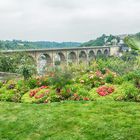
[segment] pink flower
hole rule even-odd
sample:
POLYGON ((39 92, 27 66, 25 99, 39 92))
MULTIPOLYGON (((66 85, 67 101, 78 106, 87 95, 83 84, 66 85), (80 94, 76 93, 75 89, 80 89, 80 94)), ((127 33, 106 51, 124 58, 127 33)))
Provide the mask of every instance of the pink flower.
POLYGON ((99 87, 96 91, 100 96, 105 96, 114 92, 114 88, 113 87, 101 86, 103 87, 99 87))

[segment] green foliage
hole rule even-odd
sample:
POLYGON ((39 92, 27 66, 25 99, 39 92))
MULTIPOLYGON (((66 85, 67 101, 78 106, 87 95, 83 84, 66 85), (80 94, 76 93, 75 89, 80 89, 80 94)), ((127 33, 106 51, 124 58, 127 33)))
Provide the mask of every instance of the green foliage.
POLYGON ((125 80, 123 76, 117 76, 116 78, 115 76, 113 83, 119 85, 121 85, 125 80))
POLYGON ((139 97, 140 91, 140 90, 135 86, 133 82, 126 82, 128 81, 125 82, 117 88, 116 93, 120 94, 118 95, 120 96, 116 96, 115 100, 119 100, 132 101, 136 101, 137 97, 138 95, 139 97))
POLYGON ((89 89, 88 91, 87 89, 83 87, 83 88, 78 89, 77 91, 78 95, 85 96, 83 97, 88 97, 89 96, 88 93, 89 89))
POLYGON ((0 89, 3 85, 3 82, 1 80, 0 83, 0 89))
POLYGON ((18 60, 19 60, 16 71, 20 74, 23 75, 23 76, 25 80, 29 79, 32 75, 36 73, 36 66, 34 60, 26 54, 18 56, 17 55, 18 60))
POLYGON ((33 103, 37 100, 34 98, 30 98, 29 93, 31 92, 28 92, 24 94, 21 99, 21 102, 26 103, 33 103))
POLYGON ((7 72, 15 72, 14 58, 12 56, 8 56, 1 53, 0 54, 0 71, 7 72))
POLYGON ((134 50, 140 50, 140 39, 136 36, 129 36, 125 38, 124 41, 128 46, 129 47, 134 50))
POLYGON ((133 83, 124 83, 122 86, 124 90, 124 92, 128 98, 134 97, 134 96, 138 95, 138 90, 133 83))
POLYGON ((119 38, 119 37, 111 35, 108 36, 104 34, 102 36, 97 38, 98 39, 92 40, 91 40, 80 45, 83 46, 104 46, 105 44, 106 43, 110 43, 111 46, 112 44, 112 40, 115 39, 116 39, 118 43, 120 39, 119 38), (106 42, 105 41, 106 39, 106 42))
POLYGON ((110 73, 106 76, 105 77, 105 82, 108 83, 113 83, 114 79, 114 75, 111 73, 110 73))
POLYGON ((2 101, 6 101, 19 102, 21 101, 21 97, 29 90, 29 87, 27 87, 23 80, 19 80, 16 82, 12 80, 8 80, 10 81, 4 82, 4 83, 0 89, 0 100, 2 101))
POLYGON ((136 51, 132 50, 133 51, 123 53, 122 58, 121 56, 122 60, 130 62, 131 61, 135 61, 137 59, 138 53, 136 51))
MULTIPOLYGON (((0 88, 0 100, 5 101, 23 102, 30 103, 43 103, 58 102, 68 100, 78 101, 83 100, 87 101, 92 100, 96 100, 100 99, 107 100, 111 100, 116 99, 114 100, 135 101, 140 101, 140 78, 139 63, 138 65, 139 60, 139 56, 137 56, 136 59, 126 60, 121 59, 123 58, 116 58, 112 57, 103 59, 98 59, 92 63, 88 68, 83 65, 79 65, 74 66, 74 65, 67 67, 62 68, 58 67, 57 68, 49 69, 48 73, 44 76, 32 77, 26 80, 20 79, 16 81, 10 80, 1 83, 0 88), (106 92, 104 87, 114 87, 112 88, 108 88, 106 92), (103 97, 101 96, 107 93, 108 96, 103 97), (99 93, 97 89, 100 89, 99 93), (109 91, 113 89, 113 92, 109 91), (113 93, 109 95, 108 93, 113 93), (131 68, 130 66, 131 63, 131 68)), ((21 57, 24 58, 21 62, 25 62, 24 61, 26 57, 21 57)), ((30 65, 30 58, 29 61, 27 60, 30 65)), ((18 60, 16 63, 18 64, 18 60)))
POLYGON ((115 72, 120 75, 122 75, 128 72, 133 70, 134 68, 135 62, 134 60, 130 61, 132 60, 128 61, 125 61, 120 58, 112 57, 105 59, 98 59, 96 63, 98 64, 97 67, 98 69, 102 71, 103 70, 106 68, 110 69, 111 71, 115 72))
POLYGON ((49 78, 49 84, 54 85, 55 85, 56 88, 62 88, 66 86, 64 85, 68 85, 72 83, 72 73, 68 70, 63 71, 65 72, 58 70, 56 70, 53 75, 53 76, 49 78))
POLYGON ((140 88, 140 70, 136 70, 134 71, 127 73, 129 74, 124 75, 125 80, 129 81, 133 81, 134 82, 136 87, 139 88, 140 88))
POLYGON ((28 84, 28 85, 30 89, 33 89, 38 86, 38 80, 34 78, 29 78, 31 79, 27 79, 29 80, 25 82, 28 84))
POLYGON ((33 42, 27 41, 18 40, 14 40, 12 41, 0 41, 0 50, 8 50, 23 49, 41 49, 50 48, 54 48, 69 47, 77 47, 82 43, 74 42, 64 42, 60 43, 56 42, 42 41, 33 42))
POLYGON ((12 55, 6 55, 1 53, 0 56, 0 71, 4 72, 8 72, 21 74, 24 78, 26 80, 32 76, 32 75, 36 73, 36 66, 35 62, 30 56, 25 53, 20 54, 22 53, 20 53, 12 55))
POLYGON ((118 140, 118 139, 122 140, 126 139, 127 140, 139 140, 139 136, 140 128, 138 124, 139 120, 140 110, 140 105, 137 103, 108 101, 101 101, 85 102, 82 101, 78 102, 74 102, 70 101, 59 104, 60 103, 53 103, 50 105, 19 104, 12 103, 0 102, 0 123, 2 127, 0 129, 0 140, 7 139, 26 139, 24 140, 33 139, 42 140, 46 139, 55 140, 111 140, 118 140), (21 130, 25 131, 21 133, 21 130))
POLYGON ((12 99, 14 99, 16 92, 16 90, 12 89, 8 90, 8 89, 5 88, 7 87, 4 87, 0 89, 0 100, 3 101, 15 101, 12 99))

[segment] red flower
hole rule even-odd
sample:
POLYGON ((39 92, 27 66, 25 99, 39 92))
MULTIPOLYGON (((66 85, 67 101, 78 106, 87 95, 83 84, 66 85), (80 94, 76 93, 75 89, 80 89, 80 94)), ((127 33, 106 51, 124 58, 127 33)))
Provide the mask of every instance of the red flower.
POLYGON ((83 97, 84 102, 85 101, 88 101, 91 100, 87 97, 83 97))
POLYGON ((108 89, 108 93, 110 93, 114 92, 114 88, 113 87, 109 87, 108 89))
POLYGON ((41 94, 37 96, 35 96, 35 99, 40 99, 45 96, 43 95, 45 94, 41 94))
POLYGON ((33 90, 32 90, 29 95, 31 97, 35 96, 35 94, 39 91, 33 90))
POLYGON ((105 96, 114 92, 114 87, 113 87, 101 86, 103 87, 99 87, 96 92, 101 96, 105 96))
POLYGON ((48 86, 41 86, 40 89, 44 89, 49 87, 48 86))

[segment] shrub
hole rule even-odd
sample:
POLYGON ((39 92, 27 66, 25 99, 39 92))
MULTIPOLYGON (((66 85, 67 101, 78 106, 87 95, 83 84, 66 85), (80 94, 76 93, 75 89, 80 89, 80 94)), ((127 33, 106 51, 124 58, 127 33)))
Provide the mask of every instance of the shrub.
POLYGON ((123 76, 119 76, 115 77, 113 82, 114 84, 118 84, 121 85, 125 80, 123 76))
POLYGON ((63 100, 64 99, 65 100, 72 96, 73 93, 71 89, 70 88, 66 88, 66 87, 62 89, 60 93, 60 94, 63 100))
POLYGON ((21 96, 26 93, 26 92, 30 90, 30 88, 26 82, 27 81, 22 80, 18 80, 15 88, 16 88, 21 95, 21 96))
POLYGON ((10 90, 10 89, 14 89, 16 85, 16 82, 12 80, 10 80, 5 84, 6 88, 10 90))
POLYGON ((76 94, 77 92, 78 95, 88 97, 89 96, 88 93, 89 91, 88 90, 84 88, 80 88, 81 89, 77 90, 76 94))
POLYGON ((53 75, 48 79, 48 81, 50 85, 54 85, 56 88, 60 88, 60 89, 64 87, 66 86, 64 85, 68 85, 72 83, 72 73, 70 71, 66 70, 64 72, 60 71, 55 71, 53 75))
POLYGON ((0 89, 3 85, 3 82, 1 80, 0 83, 0 89))
POLYGON ((133 101, 135 101, 137 100, 137 96, 139 96, 140 92, 138 88, 137 89, 133 82, 124 82, 122 85, 118 86, 117 90, 114 92, 120 95, 118 96, 117 96, 113 99, 118 100, 133 101))
POLYGON ((16 93, 16 90, 11 89, 13 90, 8 90, 4 87, 0 89, 0 100, 3 101, 13 101, 13 99, 16 93))
POLYGON ((127 83, 125 83, 122 85, 124 89, 125 99, 128 100, 132 100, 130 99, 135 100, 137 95, 139 94, 139 90, 137 89, 133 83, 125 82, 127 83))
POLYGON ((33 89, 38 86, 38 80, 34 78, 30 78, 30 80, 29 78, 27 82, 26 82, 30 89, 33 89))
POLYGON ((111 73, 105 76, 105 82, 108 83, 113 83, 114 79, 113 73, 112 75, 111 73))
POLYGON ((48 95, 50 91, 47 86, 41 86, 43 87, 32 89, 34 90, 31 90, 22 96, 21 101, 27 103, 42 103, 46 100, 47 96, 48 95))

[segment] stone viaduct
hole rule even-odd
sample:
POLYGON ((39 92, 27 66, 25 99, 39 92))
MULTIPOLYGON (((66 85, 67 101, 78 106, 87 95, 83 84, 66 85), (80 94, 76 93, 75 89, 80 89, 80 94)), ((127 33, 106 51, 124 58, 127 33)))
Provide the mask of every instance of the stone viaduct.
POLYGON ((97 56, 104 55, 106 56, 115 55, 118 53, 119 49, 119 47, 117 46, 105 46, 97 47, 93 46, 95 47, 86 47, 68 48, 63 48, 39 49, 20 50, 15 50, 3 51, 3 53, 10 54, 10 53, 25 52, 29 54, 35 61, 38 67, 39 67, 39 63, 41 59, 47 60, 46 61, 46 65, 50 66, 54 66, 56 61, 58 61, 62 64, 63 63, 67 64, 70 63, 75 63, 79 64, 81 62, 88 62, 95 59, 97 56))

